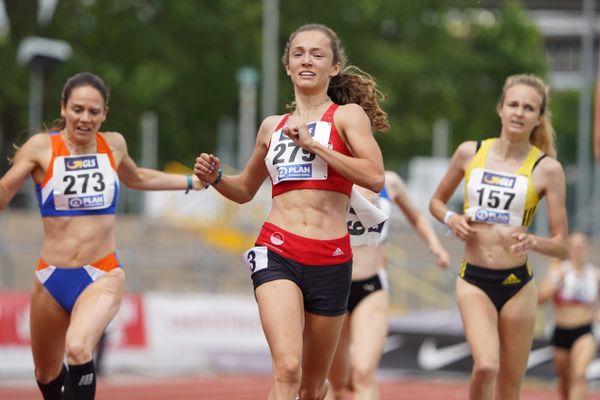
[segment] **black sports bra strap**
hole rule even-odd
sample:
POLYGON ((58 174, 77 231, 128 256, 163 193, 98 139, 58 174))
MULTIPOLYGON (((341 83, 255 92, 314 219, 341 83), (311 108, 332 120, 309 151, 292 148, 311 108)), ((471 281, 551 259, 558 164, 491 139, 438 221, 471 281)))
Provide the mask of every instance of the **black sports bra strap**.
POLYGON ((544 154, 536 160, 532 167, 532 171, 534 170, 541 160, 547 156, 547 154, 544 154))

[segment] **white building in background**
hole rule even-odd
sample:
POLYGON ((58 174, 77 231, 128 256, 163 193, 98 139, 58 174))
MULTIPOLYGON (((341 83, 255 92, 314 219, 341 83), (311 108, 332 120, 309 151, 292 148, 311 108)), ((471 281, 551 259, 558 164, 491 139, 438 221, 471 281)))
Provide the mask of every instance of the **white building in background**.
MULTIPOLYGON (((545 46, 550 65, 550 84, 555 89, 578 89, 582 87, 581 62, 582 36, 586 33, 586 21, 583 14, 584 2, 587 0, 520 0, 523 6, 538 28, 545 40, 545 46)), ((600 0, 593 0, 595 5, 595 15, 596 13, 594 48, 597 55, 598 43, 598 38, 600 31, 600 0)), ((477 5, 493 10, 501 7, 506 0, 480 0, 477 5)))

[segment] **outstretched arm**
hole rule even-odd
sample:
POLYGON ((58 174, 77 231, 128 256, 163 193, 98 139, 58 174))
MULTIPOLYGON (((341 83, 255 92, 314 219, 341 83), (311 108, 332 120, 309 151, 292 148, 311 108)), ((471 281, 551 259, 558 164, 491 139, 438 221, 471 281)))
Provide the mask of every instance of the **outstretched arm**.
POLYGON ((126 143, 122 135, 114 132, 106 134, 114 154, 120 154, 120 162, 118 166, 118 174, 121 181, 128 187, 132 189, 143 190, 199 190, 204 189, 205 185, 201 180, 191 175, 174 174, 148 168, 138 167, 131 157, 129 156, 126 143))
POLYGON ((194 174, 199 178, 211 184, 220 194, 229 199, 240 204, 246 203, 252 199, 258 191, 268 175, 264 160, 268 150, 269 141, 272 133, 281 116, 270 116, 263 121, 259 129, 254 149, 248 162, 239 175, 221 175, 219 180, 220 159, 212 154, 202 153, 197 157, 194 167, 194 174), (216 180, 218 183, 213 184, 216 180))
POLYGON ((440 242, 438 237, 429 221, 418 209, 408 195, 408 192, 401 178, 395 172, 389 171, 385 171, 385 178, 386 186, 389 196, 393 201, 402 211, 409 222, 414 228, 419 235, 427 244, 431 253, 436 257, 436 264, 443 268, 448 268, 450 261, 449 254, 440 242))

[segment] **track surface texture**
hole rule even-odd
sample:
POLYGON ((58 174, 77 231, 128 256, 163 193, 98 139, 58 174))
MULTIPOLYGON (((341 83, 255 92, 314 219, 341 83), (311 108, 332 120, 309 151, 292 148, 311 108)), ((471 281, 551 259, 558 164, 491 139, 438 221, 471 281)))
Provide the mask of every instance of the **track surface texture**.
MULTIPOLYGON (((265 375, 227 375, 171 377, 111 377, 99 379, 96 400, 196 400, 200 399, 223 400, 255 400, 266 399, 270 386, 270 377, 265 375)), ((381 400, 463 400, 468 398, 468 381, 463 379, 399 378, 386 377, 380 380, 381 400)), ((17 381, 0 381, 0 399, 13 400, 37 400, 42 398, 33 383, 21 379, 17 381)), ((552 383, 527 381, 522 391, 521 400, 559 400, 556 389, 552 383)), ((593 388, 588 399, 593 400, 600 400, 600 390, 593 388)))

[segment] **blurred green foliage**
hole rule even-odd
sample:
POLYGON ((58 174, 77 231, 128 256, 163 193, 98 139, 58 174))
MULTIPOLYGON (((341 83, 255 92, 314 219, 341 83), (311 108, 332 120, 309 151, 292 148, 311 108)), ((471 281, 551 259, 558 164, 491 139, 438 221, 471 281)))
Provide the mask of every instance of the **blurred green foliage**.
MULTIPOLYGON (((177 160, 191 166, 196 153, 216 150, 218 120, 223 117, 238 118, 238 89, 235 73, 243 66, 261 66, 262 0, 59 0, 53 20, 42 27, 36 21, 37 0, 5 1, 11 29, 0 41, 0 74, 4 77, 0 89, 0 137, 4 161, 13 141, 19 142, 18 135, 26 132, 29 70, 16 64, 16 47, 25 36, 34 35, 66 40, 73 47, 73 55, 67 62, 58 66, 47 75, 44 96, 44 122, 49 126, 59 114, 60 93, 65 80, 78 71, 89 70, 103 77, 112 89, 109 116, 102 129, 121 131, 128 139, 133 158, 139 158, 139 117, 146 110, 156 111, 159 119, 159 166, 170 160, 177 160)), ((337 32, 346 48, 350 61, 373 75, 388 98, 383 108, 391 115, 392 131, 388 134, 377 134, 388 166, 398 166, 416 155, 431 155, 433 123, 439 118, 447 118, 452 128, 450 151, 461 141, 497 135, 500 127, 494 108, 505 77, 511 73, 528 72, 546 75, 547 67, 542 38, 517 1, 508 1, 498 12, 472 8, 473 1, 419 0, 308 0, 298 1, 280 0, 280 52, 291 31, 301 24, 315 22, 327 24, 337 32)), ((559 108, 556 124, 569 135, 576 135, 571 112, 573 97, 567 95, 564 105, 559 94, 552 103, 559 108)), ((282 113, 292 97, 292 89, 287 76, 280 67, 278 104, 282 113)), ((564 139, 569 146, 574 139, 564 139)))

